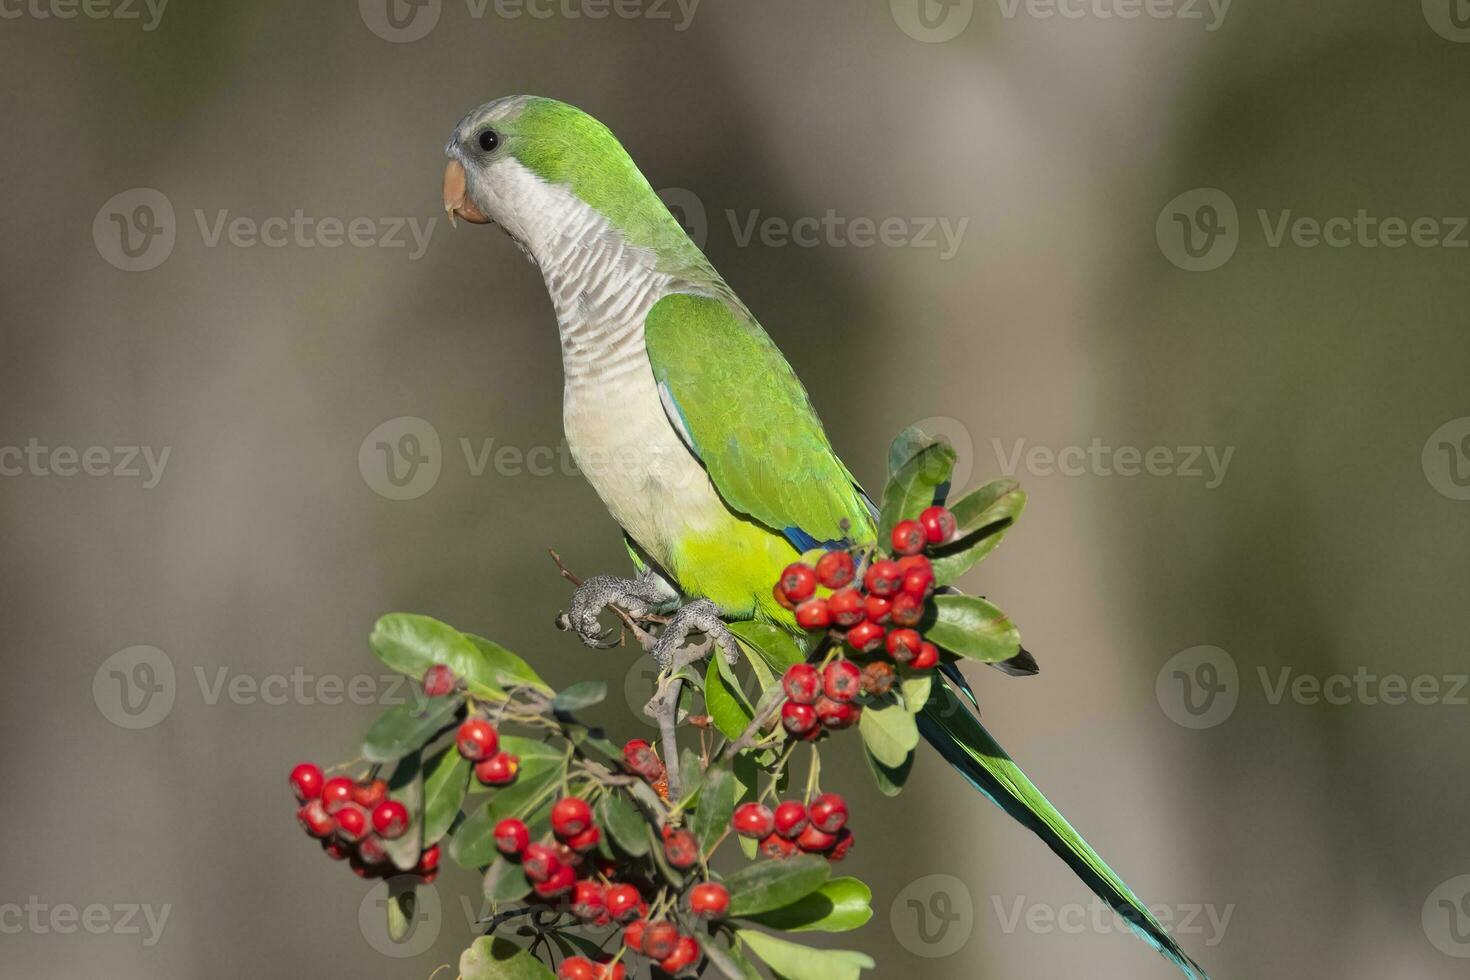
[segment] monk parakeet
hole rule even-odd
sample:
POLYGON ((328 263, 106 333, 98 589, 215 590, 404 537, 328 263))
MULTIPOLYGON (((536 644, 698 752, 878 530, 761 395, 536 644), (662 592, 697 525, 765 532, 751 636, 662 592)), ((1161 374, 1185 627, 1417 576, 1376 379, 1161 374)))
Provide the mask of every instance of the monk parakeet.
MULTIPOLYGON (((484 104, 463 117, 448 142, 443 201, 452 218, 499 225, 542 272, 559 328, 564 374, 564 424, 570 452, 620 526, 641 573, 635 578, 591 578, 575 594, 566 622, 592 645, 599 640, 598 614, 611 602, 634 611, 676 609, 654 655, 663 663, 692 630, 714 635, 731 658, 736 652, 724 621, 757 619, 803 634, 771 591, 783 568, 819 545, 870 545, 876 536, 875 509, 830 444, 807 393, 775 344, 666 208, 614 135, 595 119, 570 105, 540 97, 512 96, 484 104)), ((1205 976, 1140 901, 1023 774, 955 693, 970 694, 957 670, 949 669, 918 719, 922 733, 977 789, 1041 838, 1137 932, 1192 978, 1205 976)), ((1028 654, 1008 665, 1008 673, 1035 672, 1028 654)))

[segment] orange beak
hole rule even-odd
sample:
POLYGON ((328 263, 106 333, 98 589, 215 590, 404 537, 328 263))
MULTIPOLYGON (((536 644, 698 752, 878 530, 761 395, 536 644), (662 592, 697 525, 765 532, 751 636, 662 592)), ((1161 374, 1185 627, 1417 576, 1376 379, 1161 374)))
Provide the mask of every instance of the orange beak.
POLYGON ((469 197, 467 191, 467 174, 462 164, 456 160, 451 160, 445 169, 443 188, 444 207, 453 226, 456 216, 475 224, 485 224, 491 220, 480 211, 469 197))

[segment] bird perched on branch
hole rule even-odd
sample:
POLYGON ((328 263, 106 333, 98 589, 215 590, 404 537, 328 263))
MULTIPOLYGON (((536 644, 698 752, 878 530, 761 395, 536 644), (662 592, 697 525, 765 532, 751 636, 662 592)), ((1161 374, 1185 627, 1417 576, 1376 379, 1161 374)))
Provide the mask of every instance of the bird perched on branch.
MULTIPOLYGON (((712 635, 732 659, 737 653, 725 622, 756 619, 804 634, 770 590, 783 568, 816 547, 869 545, 876 537, 875 509, 830 445, 806 391, 774 343, 674 218, 609 129, 584 112, 553 99, 512 95, 475 108, 455 128, 445 149, 444 204, 452 218, 499 225, 541 271, 556 314, 565 379, 564 424, 571 453, 624 533, 639 574, 634 578, 593 577, 578 588, 564 622, 591 645, 601 642, 598 614, 611 603, 633 612, 666 611, 672 615, 653 653, 662 665, 692 631, 712 635)), ((957 670, 948 672, 917 719, 924 735, 977 789, 1041 838, 1142 937, 1191 977, 1205 976, 1141 902, 1021 772, 954 692, 968 690, 957 670)), ((1035 672, 1028 654, 1009 664, 1010 672, 1035 672)))

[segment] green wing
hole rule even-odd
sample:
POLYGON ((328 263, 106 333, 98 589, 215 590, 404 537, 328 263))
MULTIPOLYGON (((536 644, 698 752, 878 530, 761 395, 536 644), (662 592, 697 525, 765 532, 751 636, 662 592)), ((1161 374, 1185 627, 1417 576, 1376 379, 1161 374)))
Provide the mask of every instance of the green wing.
POLYGON ((804 388, 773 342, 744 309, 712 296, 672 294, 656 303, 645 320, 648 355, 670 420, 702 463, 725 502, 734 510, 786 535, 800 552, 827 542, 873 540, 873 518, 851 475, 833 452, 804 388))

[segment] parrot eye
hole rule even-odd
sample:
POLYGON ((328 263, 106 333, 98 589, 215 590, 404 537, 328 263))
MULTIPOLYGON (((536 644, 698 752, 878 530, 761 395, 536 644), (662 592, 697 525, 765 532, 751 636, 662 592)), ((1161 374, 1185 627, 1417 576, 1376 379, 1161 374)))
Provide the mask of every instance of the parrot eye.
POLYGON ((499 145, 500 139, 497 133, 491 129, 485 129, 479 134, 478 143, 482 151, 487 152, 491 152, 499 145))

